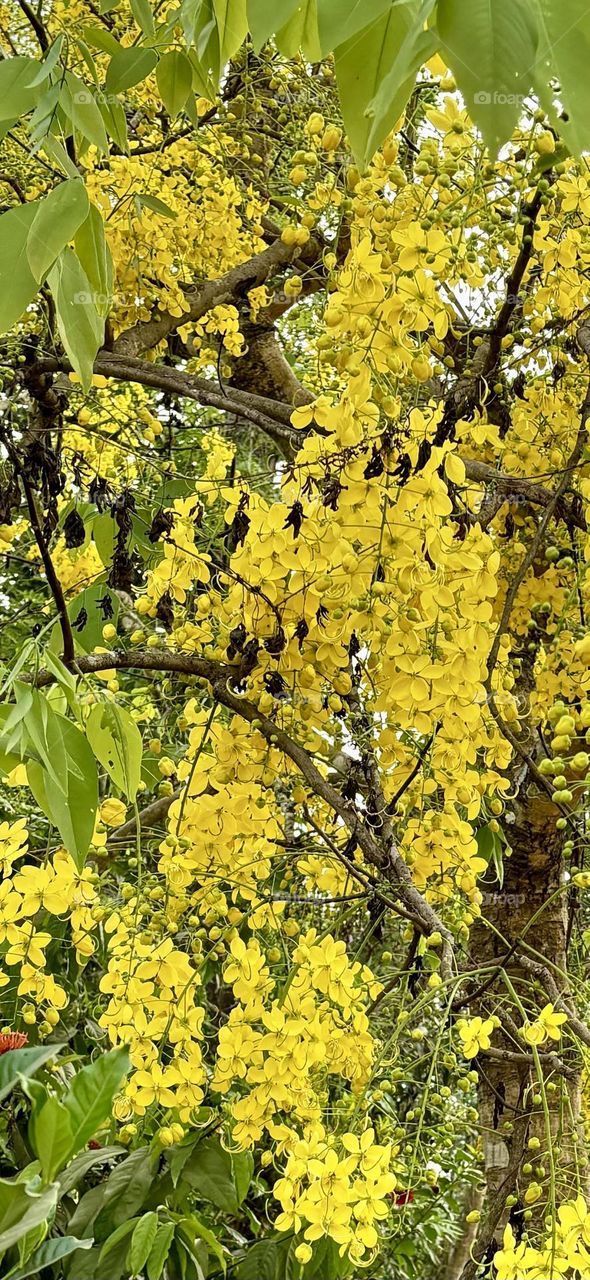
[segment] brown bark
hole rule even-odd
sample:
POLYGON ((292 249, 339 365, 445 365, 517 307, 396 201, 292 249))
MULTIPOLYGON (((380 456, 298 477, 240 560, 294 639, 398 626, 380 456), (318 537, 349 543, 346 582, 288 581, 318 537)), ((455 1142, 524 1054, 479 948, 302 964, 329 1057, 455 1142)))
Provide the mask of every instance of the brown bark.
MULTIPOLYGON (((489 1260, 497 1247, 508 1219, 517 1231, 523 1225, 527 1189, 536 1181, 543 1189, 539 1200, 534 1202, 531 1228, 542 1222, 547 1210, 552 1159, 554 1165, 556 1202, 576 1194, 580 1145, 580 1066, 574 1049, 563 1044, 547 1043, 539 1048, 540 1079, 530 1046, 517 1035, 523 1019, 509 992, 508 981, 531 1018, 552 998, 526 966, 529 957, 541 960, 551 973, 559 992, 567 993, 567 897, 559 891, 565 833, 556 829, 557 808, 526 779, 505 828, 512 846, 512 855, 506 859, 504 882, 501 889, 484 892, 481 917, 471 932, 471 952, 478 964, 497 968, 495 980, 470 1005, 470 1014, 487 1017, 496 1012, 504 1024, 494 1037, 492 1054, 479 1054, 479 1111, 485 1161, 486 1209, 472 1257, 489 1260), (532 1096, 545 1093, 548 1112, 532 1096), (505 1202, 507 1196, 517 1196, 517 1204, 510 1209, 505 1202), (528 1147, 531 1139, 540 1143, 538 1151, 528 1147), (527 1163, 533 1166, 533 1173, 523 1171, 527 1163)), ((470 1280, 476 1268, 470 1260, 463 1269, 462 1280, 470 1280)))

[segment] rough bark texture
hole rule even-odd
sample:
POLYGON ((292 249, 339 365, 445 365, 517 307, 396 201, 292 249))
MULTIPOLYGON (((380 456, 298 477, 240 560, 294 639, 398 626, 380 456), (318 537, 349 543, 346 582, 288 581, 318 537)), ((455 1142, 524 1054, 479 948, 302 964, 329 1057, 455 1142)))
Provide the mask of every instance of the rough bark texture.
MULTIPOLYGON (((513 850, 506 862, 503 888, 485 893, 481 919, 472 929, 471 950, 479 965, 497 963, 497 978, 470 1007, 470 1013, 486 1017, 505 1000, 508 1010, 500 1037, 493 1038, 498 1056, 478 1055, 480 1117, 483 1135, 487 1209, 472 1256, 490 1261, 508 1219, 518 1235, 522 1227, 526 1193, 534 1180, 544 1191, 533 1207, 533 1219, 542 1222, 547 1210, 551 1157, 554 1163, 557 1203, 575 1193, 580 1155, 580 1067, 575 1055, 550 1041, 538 1049, 548 1112, 532 1099, 540 1080, 526 1042, 515 1038, 511 1020, 519 1027, 522 1022, 508 994, 507 978, 532 1017, 550 999, 522 962, 529 956, 548 965, 560 991, 566 991, 567 916, 565 895, 558 892, 562 867, 562 846, 567 834, 556 829, 557 808, 525 778, 505 828, 513 850), (559 1072, 546 1056, 555 1050, 564 1060, 568 1075, 559 1072), (509 1194, 518 1197, 511 1209, 504 1202, 509 1194), (540 1149, 530 1151, 530 1138, 539 1140, 540 1149), (526 1164, 533 1165, 533 1173, 522 1171, 526 1164)), ((471 1280, 476 1268, 470 1259, 462 1271, 462 1280, 471 1280)))

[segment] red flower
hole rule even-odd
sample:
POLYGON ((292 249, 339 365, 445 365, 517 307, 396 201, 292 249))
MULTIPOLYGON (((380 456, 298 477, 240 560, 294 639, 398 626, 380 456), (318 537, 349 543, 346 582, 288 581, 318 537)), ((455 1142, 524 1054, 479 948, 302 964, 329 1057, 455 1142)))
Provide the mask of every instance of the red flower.
POLYGON ((87 1145, 90 1150, 99 1150, 102 1148, 102 1144, 95 1139, 91 1139, 87 1145))
POLYGON ((413 1190, 409 1189, 404 1191, 394 1192, 392 1197, 396 1207, 403 1207, 414 1202, 414 1194, 413 1190))
POLYGON ((19 1049, 28 1044, 28 1034, 21 1032, 6 1032, 0 1034, 0 1055, 10 1051, 19 1049))

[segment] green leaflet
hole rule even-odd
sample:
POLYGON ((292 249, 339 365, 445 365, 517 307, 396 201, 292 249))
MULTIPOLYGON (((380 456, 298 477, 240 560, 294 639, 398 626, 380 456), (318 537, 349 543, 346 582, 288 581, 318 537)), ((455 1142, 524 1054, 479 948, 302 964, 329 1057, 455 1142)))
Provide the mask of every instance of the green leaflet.
POLYGON ((30 268, 36 280, 40 284, 61 251, 73 237, 80 226, 88 216, 89 202, 85 187, 81 180, 67 179, 52 190, 40 203, 30 229, 27 241, 27 256, 30 268))
POLYGON ((102 702, 93 706, 86 722, 86 731, 90 745, 97 759, 118 787, 130 801, 134 801, 141 778, 142 740, 137 726, 127 711, 114 703, 102 702))
POLYGON ((70 248, 64 248, 48 276, 48 281, 55 304, 58 328, 63 345, 75 371, 79 374, 84 389, 89 390, 92 380, 94 361, 104 339, 104 318, 100 316, 94 301, 94 290, 75 253, 70 248))
POLYGON ((0 333, 6 333, 15 325, 38 292, 38 284, 31 270, 27 255, 27 241, 30 230, 40 205, 38 200, 25 205, 15 207, 0 216, 0 333))
POLYGON ((496 155, 502 145, 511 135, 521 112, 524 97, 530 89, 535 69, 538 33, 535 15, 529 0, 498 0, 492 5, 489 0, 471 0, 468 6, 460 0, 439 0, 437 11, 437 27, 441 40, 443 57, 450 67, 464 96, 466 109, 480 130, 492 154, 496 155))
POLYGON ((179 50, 173 50, 163 55, 158 64, 156 72, 156 78, 160 94, 167 111, 172 118, 176 117, 183 108, 192 89, 192 69, 191 64, 186 54, 179 50))

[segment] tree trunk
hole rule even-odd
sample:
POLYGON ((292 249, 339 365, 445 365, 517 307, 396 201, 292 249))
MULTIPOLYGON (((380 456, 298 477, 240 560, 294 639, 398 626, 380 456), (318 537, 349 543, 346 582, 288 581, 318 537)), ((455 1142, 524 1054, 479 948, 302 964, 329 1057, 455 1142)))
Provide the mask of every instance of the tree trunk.
MULTIPOLYGON (((505 828, 513 850, 506 862, 503 888, 484 893, 481 917, 471 931, 471 952, 479 965, 497 965, 497 973, 492 983, 493 967, 484 972, 479 995, 476 988, 469 1012, 485 1018, 496 1012, 504 1026, 494 1034, 492 1051, 477 1057, 480 1122, 483 1136, 487 1208, 472 1255, 479 1260, 491 1260, 509 1220, 518 1238, 525 1226, 534 1231, 543 1222, 550 1200, 551 1169, 553 1160, 556 1203, 576 1195, 580 1174, 580 1065, 571 1049, 549 1040, 538 1049, 542 1075, 536 1070, 531 1047, 514 1032, 524 1021, 510 992, 511 986, 531 1021, 550 998, 526 967, 527 959, 547 966, 560 990, 565 992, 567 940, 567 898, 559 891, 565 833, 556 830, 557 809, 530 784, 523 787, 505 828), (566 1053, 568 1074, 561 1073, 556 1059, 566 1053), (538 1199, 532 1200, 532 1183, 542 1188, 538 1199), (506 1206, 506 1196, 516 1196, 516 1205, 506 1206), (522 1217, 526 1209, 533 1210, 530 1222, 522 1217), (533 1099, 544 1095, 546 1106, 533 1099)), ((470 1260, 463 1269, 462 1280, 470 1280, 476 1269, 470 1260)))

